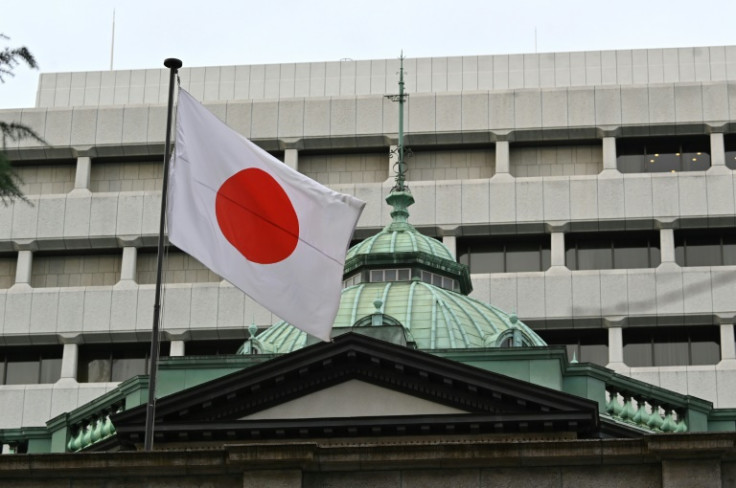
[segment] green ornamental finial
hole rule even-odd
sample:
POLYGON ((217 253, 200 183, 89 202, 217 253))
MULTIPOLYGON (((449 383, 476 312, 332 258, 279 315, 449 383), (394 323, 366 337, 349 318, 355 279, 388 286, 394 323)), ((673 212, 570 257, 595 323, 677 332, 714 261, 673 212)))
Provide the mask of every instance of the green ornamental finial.
POLYGON ((405 157, 406 151, 404 145, 403 116, 404 112, 404 105, 407 95, 404 90, 404 74, 403 63, 404 59, 403 49, 400 56, 399 85, 399 91, 398 95, 386 95, 389 99, 399 103, 398 146, 396 150, 397 161, 394 166, 396 167, 395 185, 391 190, 401 192, 408 191, 408 187, 406 187, 405 182, 406 168, 405 157))
POLYGON ((404 153, 403 128, 403 118, 405 97, 404 90, 404 73, 403 64, 404 58, 402 49, 400 58, 399 97, 398 96, 399 108, 398 146, 398 164, 395 187, 397 191, 405 191, 405 177, 406 167, 404 159, 405 151, 404 153))
POLYGON ((400 58, 399 83, 399 91, 398 95, 389 95, 388 98, 399 103, 398 144, 396 152, 397 161, 394 166, 396 170, 395 180, 395 184, 386 200, 389 205, 393 207, 391 215, 393 221, 392 225, 402 225, 406 224, 409 216, 408 207, 414 203, 414 199, 405 183, 406 177, 406 170, 403 123, 404 105, 407 95, 404 90, 404 71, 403 66, 404 56, 402 50, 400 58))

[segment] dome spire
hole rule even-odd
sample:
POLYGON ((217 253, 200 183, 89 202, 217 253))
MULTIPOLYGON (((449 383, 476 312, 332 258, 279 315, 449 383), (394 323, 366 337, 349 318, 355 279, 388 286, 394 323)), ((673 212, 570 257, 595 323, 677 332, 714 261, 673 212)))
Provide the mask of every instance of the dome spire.
POLYGON ((407 223, 409 214, 408 207, 414 203, 414 199, 408 187, 405 183, 406 175, 406 170, 403 123, 404 121, 404 105, 405 101, 408 96, 405 92, 404 73, 403 63, 405 58, 402 51, 400 57, 399 84, 399 91, 398 95, 386 95, 389 99, 399 103, 398 144, 395 150, 397 161, 394 166, 396 172, 395 179, 395 184, 386 200, 389 205, 393 207, 391 214, 393 220, 391 225, 398 224, 403 224, 407 223))

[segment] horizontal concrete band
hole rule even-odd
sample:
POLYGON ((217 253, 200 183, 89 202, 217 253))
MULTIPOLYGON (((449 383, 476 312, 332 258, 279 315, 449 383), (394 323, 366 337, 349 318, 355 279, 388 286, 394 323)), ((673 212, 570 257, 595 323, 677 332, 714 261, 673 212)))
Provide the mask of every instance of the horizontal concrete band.
MULTIPOLYGON (((677 226, 704 227, 711 225, 732 226, 735 209, 736 174, 726 170, 724 173, 694 172, 643 174, 513 178, 506 175, 483 179, 411 182, 411 190, 418 204, 410 208, 410 220, 415 226, 433 229, 450 228, 450 234, 486 234, 490 232, 545 232, 545 223, 560 228, 568 225, 575 230, 622 230, 677 226)), ((130 245, 155 245, 159 222, 160 192, 80 193, 30 196, 31 205, 18 201, 0 209, 0 252, 27 247, 39 249, 114 247, 126 243, 130 245)), ((389 210, 383 201, 393 181, 382 183, 340 184, 332 186, 335 190, 354 195, 368 203, 359 223, 359 236, 362 229, 375 230, 390 222, 389 210)))
MULTIPOLYGON (((639 135, 670 133, 673 126, 680 126, 680 133, 730 130, 726 124, 736 118, 736 81, 721 81, 640 86, 611 86, 415 94, 407 102, 405 128, 408 144, 426 144, 489 143, 499 138, 508 138, 511 131, 522 132, 515 137, 520 140, 534 140, 601 137, 602 133, 639 135)), ((320 149, 387 146, 386 135, 397 134, 397 106, 383 95, 337 97, 234 101, 208 103, 207 107, 236 131, 258 142, 268 150, 282 149, 287 146, 320 149)), ((160 149, 165 137, 166 106, 131 106, 39 108, 0 111, 0 120, 20 122, 34 129, 51 147, 45 148, 34 141, 26 140, 8 147, 10 156, 16 159, 37 159, 45 157, 69 157, 73 152, 96 146, 97 155, 139 154, 135 147, 160 149), (28 150, 15 152, 14 147, 28 150)))
MULTIPOLYGON (((393 440, 386 446, 380 440, 364 445, 357 443, 342 446, 322 445, 307 441, 301 443, 240 445, 205 451, 180 451, 172 450, 153 454, 142 452, 90 453, 73 457, 56 455, 4 456, 0 458, 0 477, 6 477, 33 470, 35 475, 44 471, 56 476, 69 470, 88 469, 98 472, 101 467, 120 473, 153 474, 180 474, 184 464, 188 473, 229 465, 232 469, 297 469, 321 471, 353 469, 371 469, 435 468, 446 465, 448 459, 452 459, 452 468, 470 467, 550 465, 550 460, 556 465, 595 465, 616 463, 659 464, 664 459, 673 459, 697 450, 703 459, 734 459, 734 436, 730 433, 718 434, 669 434, 665 445, 657 436, 637 439, 592 439, 581 442, 577 440, 531 440, 524 442, 494 442, 487 439, 476 441, 465 439, 461 442, 439 442, 435 439, 425 440, 413 439, 409 442, 393 440)), ((691 459, 680 462, 698 463, 691 459)))
MULTIPOLYGON (((736 294, 736 266, 694 268, 522 273, 490 275, 474 275, 474 297, 508 311, 514 311, 526 322, 541 326, 547 322, 555 322, 549 326, 601 326, 604 318, 615 324, 622 317, 627 317, 627 325, 678 325, 704 323, 733 323, 733 298, 736 294)), ((101 337, 116 333, 118 340, 147 340, 150 332, 155 286, 122 283, 118 286, 99 286, 33 289, 23 284, 0 292, 0 341, 7 344, 57 342, 59 335, 86 334, 101 337)), ((252 321, 264 326, 273 323, 274 317, 238 290, 224 283, 214 283, 166 285, 163 330, 179 332, 189 329, 194 337, 207 338, 243 337, 252 321)))
MULTIPOLYGON (((636 85, 656 83, 716 81, 736 78, 736 46, 684 47, 685 48, 487 55, 455 57, 408 58, 404 60, 406 90, 411 93, 562 87, 585 85, 636 85)), ((209 101, 236 99, 274 99, 395 93, 400 59, 385 59, 257 65, 193 67, 184 66, 179 72, 182 85, 198 99, 209 101)), ((122 104, 153 104, 166 102, 169 72, 163 69, 64 73, 43 73, 40 78, 37 104, 42 107, 87 106, 122 104)))

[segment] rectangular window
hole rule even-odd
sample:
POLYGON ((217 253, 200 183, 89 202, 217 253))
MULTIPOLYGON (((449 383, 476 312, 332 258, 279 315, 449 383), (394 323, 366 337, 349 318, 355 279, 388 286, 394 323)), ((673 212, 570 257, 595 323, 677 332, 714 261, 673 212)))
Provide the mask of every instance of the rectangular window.
POLYGON ((512 176, 517 177, 535 177, 558 176, 587 175, 597 175, 602 169, 602 142, 599 138, 594 140, 535 141, 515 141, 510 144, 509 161, 510 165, 509 169, 512 176))
POLYGON ((589 362, 605 366, 608 362, 608 336, 607 329, 548 329, 544 330, 534 330, 550 345, 565 345, 567 349, 568 358, 571 362, 574 358, 579 362, 589 362))
POLYGON ((5 384, 11 385, 30 384, 35 384, 39 383, 39 373, 40 361, 36 359, 26 360, 19 360, 9 360, 6 365, 7 370, 6 375, 5 384))
POLYGON ((543 271, 550 267, 550 238, 548 234, 538 235, 520 235, 471 237, 458 238, 457 245, 458 261, 469 266, 471 273, 503 273, 510 272, 543 271))
POLYGON ((694 136, 643 137, 633 138, 620 138, 616 139, 617 167, 623 173, 652 173, 690 171, 704 171, 710 167, 710 141, 708 136, 704 135, 694 136))
POLYGON ((111 368, 111 381, 116 382, 121 382, 138 375, 144 375, 149 373, 148 361, 148 357, 129 357, 127 358, 113 358, 111 368))
MULTIPOLYGON (((122 382, 134 376, 148 374, 150 347, 150 343, 135 343, 93 344, 80 345, 79 353, 78 382, 122 382)), ((161 345, 161 356, 168 356, 170 343, 164 341, 161 345)))
POLYGON ((23 346, 0 348, 0 385, 45 384, 55 383, 60 377, 63 347, 58 345, 51 346, 23 346))
POLYGON ((628 269, 657 267, 661 262, 661 258, 659 246, 659 233, 655 231, 632 231, 630 232, 571 233, 565 235, 566 263, 567 267, 572 270, 628 269))
POLYGON ((736 229, 730 228, 711 228, 709 229, 684 229, 675 231, 675 260, 681 266, 713 266, 736 265, 736 229))
POLYGON ((724 139, 726 166, 732 170, 736 170, 736 134, 725 134, 724 139))
POLYGON ((187 341, 185 344, 185 356, 207 356, 230 355, 234 355, 247 339, 243 338, 244 339, 228 339, 206 340, 187 341))
POLYGON ((628 328, 623 330, 624 361, 629 366, 665 366, 704 365, 717 364, 720 360, 720 337, 719 328, 715 326, 692 326, 690 327, 656 327, 628 328))
POLYGON ((122 250, 118 248, 99 249, 93 255, 77 251, 58 251, 34 253, 32 265, 31 286, 35 288, 51 287, 106 286, 114 285, 120 278, 120 271, 122 260, 122 250))
POLYGON ((60 378, 62 362, 62 357, 44 357, 41 362, 40 367, 40 383, 45 384, 55 383, 60 378))

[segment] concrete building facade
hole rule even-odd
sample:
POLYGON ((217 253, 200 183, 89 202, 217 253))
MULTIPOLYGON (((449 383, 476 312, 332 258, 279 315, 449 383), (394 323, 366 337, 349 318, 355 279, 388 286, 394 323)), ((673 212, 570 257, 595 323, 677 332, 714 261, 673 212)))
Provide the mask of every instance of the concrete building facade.
MULTIPOLYGON (((734 322, 736 318, 736 183, 736 47, 691 48, 414 59, 406 59, 405 143, 412 151, 407 179, 415 200, 410 219, 421 232, 441 240, 472 271, 475 298, 516 314, 550 344, 566 344, 571 358, 594 362, 648 383, 708 400, 719 408, 736 408, 734 322)), ((113 389, 123 380, 145 372, 153 308, 153 266, 158 227, 167 81, 165 70, 42 74, 35 108, 0 111, 0 119, 31 125, 50 145, 24 141, 8 149, 31 205, 19 201, 0 208, 0 412, 0 428, 36 427, 113 389)), ((397 105, 384 95, 396 93, 398 59, 181 69, 181 85, 236 130, 308 176, 368 202, 355 235, 358 240, 374 234, 391 220, 383 200, 391 186, 397 133, 397 105)), ((170 250, 166 275, 164 355, 175 356, 232 353, 248 335, 248 325, 268 326, 278 319, 185 254, 170 250)))

